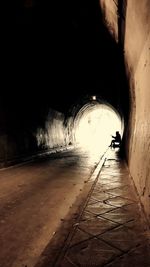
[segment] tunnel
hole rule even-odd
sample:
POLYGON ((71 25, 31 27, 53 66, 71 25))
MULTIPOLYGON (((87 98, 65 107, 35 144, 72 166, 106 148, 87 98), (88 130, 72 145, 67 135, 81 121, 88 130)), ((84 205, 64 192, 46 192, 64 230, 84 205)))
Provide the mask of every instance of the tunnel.
POLYGON ((92 151, 96 149, 97 148, 105 149, 110 145, 112 136, 117 130, 121 133, 121 137, 123 134, 123 130, 124 126, 123 119, 117 111, 107 103, 104 103, 100 101, 99 102, 96 100, 96 96, 91 96, 92 101, 88 103, 81 107, 75 116, 73 126, 74 141, 76 146, 79 146, 84 149, 89 149, 92 151), (92 99, 94 98, 95 100, 92 99))
MULTIPOLYGON (((113 136, 118 130, 121 135, 120 157, 126 162, 130 177, 135 187, 141 207, 147 222, 150 228, 150 74, 150 0, 91 0, 61 1, 22 0, 3 8, 2 29, 2 45, 0 105, 0 165, 1 171, 6 170, 17 164, 21 164, 27 160, 41 157, 41 155, 52 155, 54 162, 57 152, 58 156, 65 151, 76 151, 74 156, 89 153, 83 155, 97 154, 92 162, 97 161, 97 156, 105 153, 109 148, 113 136)), ((56 188, 60 186, 58 181, 56 188)))

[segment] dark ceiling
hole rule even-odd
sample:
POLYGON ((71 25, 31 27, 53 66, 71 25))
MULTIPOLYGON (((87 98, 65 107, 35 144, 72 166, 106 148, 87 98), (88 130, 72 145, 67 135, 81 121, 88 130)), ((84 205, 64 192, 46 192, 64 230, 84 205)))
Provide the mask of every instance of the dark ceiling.
POLYGON ((122 78, 122 72, 118 47, 113 40, 103 24, 98 0, 47 1, 36 0, 32 1, 21 1, 26 3, 26 7, 18 0, 17 4, 6 11, 3 30, 4 35, 3 42, 4 46, 3 52, 2 73, 3 81, 1 93, 1 98, 7 117, 17 117, 16 124, 19 119, 24 121, 29 121, 34 124, 35 120, 35 113, 37 118, 42 118, 47 111, 49 107, 54 108, 65 113, 72 104, 77 102, 89 94, 96 94, 117 106, 120 101, 121 96, 122 78))

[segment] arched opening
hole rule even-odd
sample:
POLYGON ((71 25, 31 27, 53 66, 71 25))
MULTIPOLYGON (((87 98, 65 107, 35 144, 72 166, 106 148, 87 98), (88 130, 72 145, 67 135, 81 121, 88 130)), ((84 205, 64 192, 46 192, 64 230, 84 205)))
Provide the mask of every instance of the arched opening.
POLYGON ((121 117, 117 110, 107 103, 100 103, 96 101, 93 101, 86 104, 82 107, 80 109, 76 115, 74 121, 74 126, 73 131, 75 143, 76 146, 82 148, 80 149, 88 150, 94 152, 103 152, 107 149, 111 142, 113 136, 115 135, 116 131, 120 132, 121 137, 123 136, 124 128, 124 121, 121 117))

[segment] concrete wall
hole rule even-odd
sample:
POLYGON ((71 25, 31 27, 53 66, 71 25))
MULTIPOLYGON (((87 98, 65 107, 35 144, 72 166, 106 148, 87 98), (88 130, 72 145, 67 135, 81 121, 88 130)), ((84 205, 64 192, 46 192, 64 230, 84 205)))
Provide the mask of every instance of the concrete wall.
MULTIPOLYGON (((150 223, 150 0, 132 0, 124 1, 126 4, 126 14, 124 24, 125 24, 124 49, 124 55, 127 77, 129 82, 131 102, 131 108, 127 133, 126 151, 128 163, 131 175, 133 178, 146 213, 147 217, 150 223)), ((112 15, 116 10, 110 2, 110 1, 99 0, 105 17, 107 16, 106 21, 109 21, 113 26, 112 22, 114 15, 112 15), (105 8, 103 11, 104 5, 105 1, 105 8)), ((114 30, 116 33, 116 27, 114 24, 114 30)))
POLYGON ((129 127, 128 135, 129 141, 127 148, 128 161, 131 175, 134 180, 139 193, 139 195, 144 206, 147 216, 150 222, 150 0, 136 0, 128 1, 127 3, 126 18, 125 43, 124 47, 125 53, 125 58, 127 70, 127 73, 130 85, 132 101, 130 122, 129 127))

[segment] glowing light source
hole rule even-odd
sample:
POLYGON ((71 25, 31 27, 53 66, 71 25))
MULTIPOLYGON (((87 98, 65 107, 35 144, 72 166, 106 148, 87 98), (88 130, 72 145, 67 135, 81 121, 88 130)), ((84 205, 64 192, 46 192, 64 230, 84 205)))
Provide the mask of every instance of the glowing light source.
POLYGON ((108 106, 104 104, 98 104, 96 105, 91 107, 84 111, 79 117, 76 122, 75 129, 75 135, 76 143, 81 147, 85 149, 89 149, 93 151, 103 150, 104 151, 110 144, 112 139, 112 135, 114 136, 117 130, 118 131, 119 131, 122 136, 122 129, 121 120, 116 112, 108 106))
POLYGON ((92 96, 92 100, 96 100, 96 96, 92 96))

